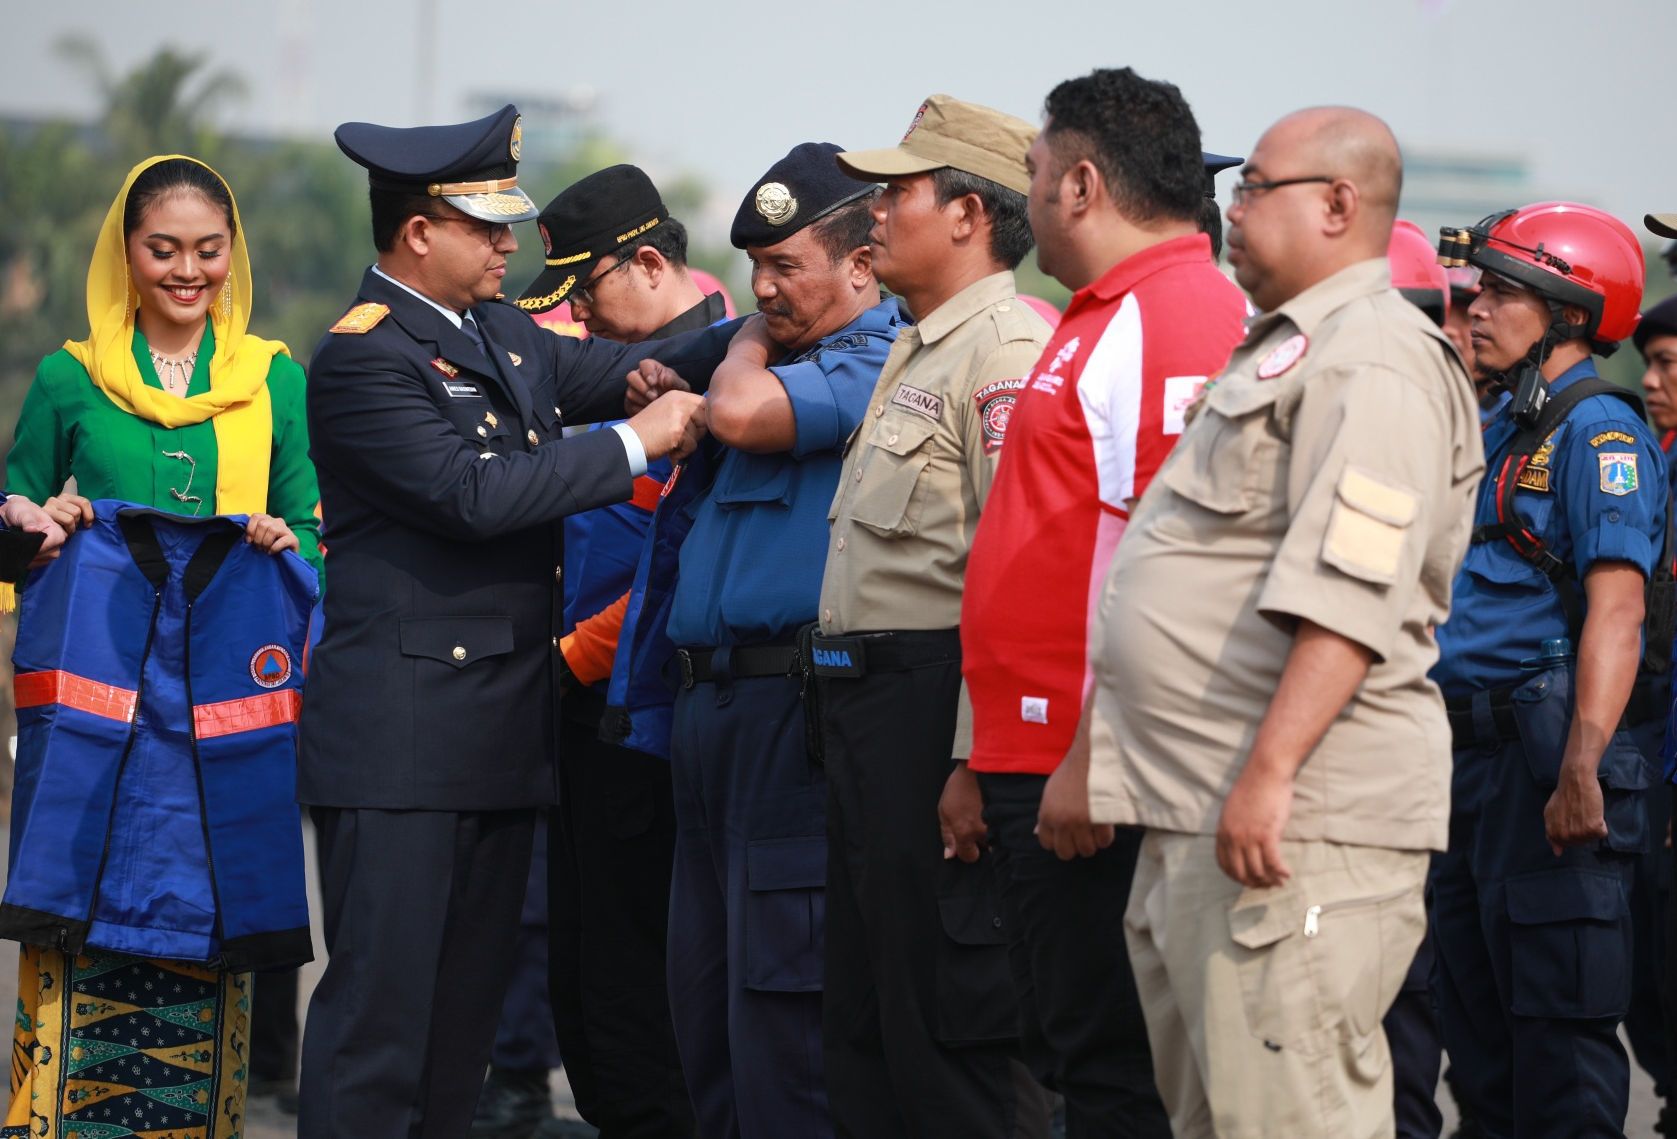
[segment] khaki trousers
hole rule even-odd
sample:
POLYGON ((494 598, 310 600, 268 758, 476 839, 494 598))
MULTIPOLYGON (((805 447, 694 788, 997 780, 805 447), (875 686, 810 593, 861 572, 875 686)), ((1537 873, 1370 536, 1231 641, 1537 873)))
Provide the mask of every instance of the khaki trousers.
POLYGON ((1246 890, 1223 874, 1215 862, 1215 837, 1150 830, 1144 839, 1126 917, 1126 934, 1151 1043, 1157 1082, 1177 1139, 1313 1139, 1386 1139, 1394 1135, 1392 1074, 1381 1020, 1395 998, 1425 931, 1424 891, 1428 854, 1318 842, 1283 842, 1282 851, 1293 877, 1280 889, 1246 890))

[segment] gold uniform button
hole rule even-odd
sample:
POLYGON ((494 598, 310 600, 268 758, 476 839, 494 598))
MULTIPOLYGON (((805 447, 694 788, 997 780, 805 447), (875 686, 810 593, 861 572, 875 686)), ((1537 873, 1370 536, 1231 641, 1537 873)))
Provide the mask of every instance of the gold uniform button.
POLYGON ((462 645, 456 645, 452 650, 451 654, 454 660, 459 661, 464 661, 468 655, 466 648, 462 645))
POLYGON ((527 433, 527 439, 530 445, 534 446, 538 445, 539 439, 535 429, 530 429, 527 433))
POLYGON ((555 567, 554 576, 555 584, 562 583, 563 573, 562 564, 555 567))

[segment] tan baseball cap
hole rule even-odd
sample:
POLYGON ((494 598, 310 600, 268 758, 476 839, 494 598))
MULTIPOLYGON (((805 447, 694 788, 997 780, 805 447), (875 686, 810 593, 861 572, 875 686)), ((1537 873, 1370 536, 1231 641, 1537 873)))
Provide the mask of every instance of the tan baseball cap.
POLYGON ((1655 214, 1645 214, 1645 225, 1651 232, 1663 237, 1677 239, 1677 213, 1655 214))
POLYGON ((1024 164, 1026 153, 1038 133, 1035 126, 1019 118, 983 106, 958 100, 943 94, 933 94, 923 102, 897 147, 840 153, 836 158, 841 169, 855 177, 876 181, 950 167, 981 177, 1025 195, 1029 191, 1029 178, 1024 164))

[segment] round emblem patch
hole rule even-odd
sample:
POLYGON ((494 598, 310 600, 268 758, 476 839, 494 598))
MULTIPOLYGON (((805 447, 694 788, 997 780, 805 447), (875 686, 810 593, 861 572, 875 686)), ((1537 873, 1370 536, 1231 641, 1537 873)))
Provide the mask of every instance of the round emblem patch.
POLYGON ((249 668, 252 679, 261 687, 270 689, 278 687, 290 679, 292 672, 292 663, 288 652, 282 645, 268 644, 257 650, 251 659, 249 668))
POLYGON ((1288 371, 1303 357, 1308 347, 1308 338, 1300 332, 1284 341, 1269 353, 1260 363, 1257 370, 1257 379, 1264 380, 1276 378, 1288 371))
POLYGON ((776 182, 769 182, 759 187, 755 195, 755 207, 760 216, 772 226, 779 226, 788 222, 797 214, 798 202, 783 184, 776 182))
POLYGON ((509 146, 510 157, 513 162, 518 162, 521 157, 521 151, 522 133, 521 128, 522 116, 516 116, 511 130, 509 146))
POLYGON ((1016 403, 1016 397, 1011 395, 993 397, 983 408, 983 430, 987 439, 1000 440, 1004 438, 1016 403))

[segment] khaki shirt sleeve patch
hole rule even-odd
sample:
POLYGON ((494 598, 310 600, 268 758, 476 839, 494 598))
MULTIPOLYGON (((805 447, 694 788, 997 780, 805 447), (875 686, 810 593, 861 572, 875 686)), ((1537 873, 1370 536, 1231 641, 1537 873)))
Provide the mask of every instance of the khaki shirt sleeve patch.
POLYGON ((1380 585, 1393 582, 1399 569, 1406 531, 1418 512, 1419 498, 1408 490, 1391 485, 1355 467, 1347 466, 1337 485, 1336 496, 1325 535, 1322 560, 1351 576, 1380 585))

